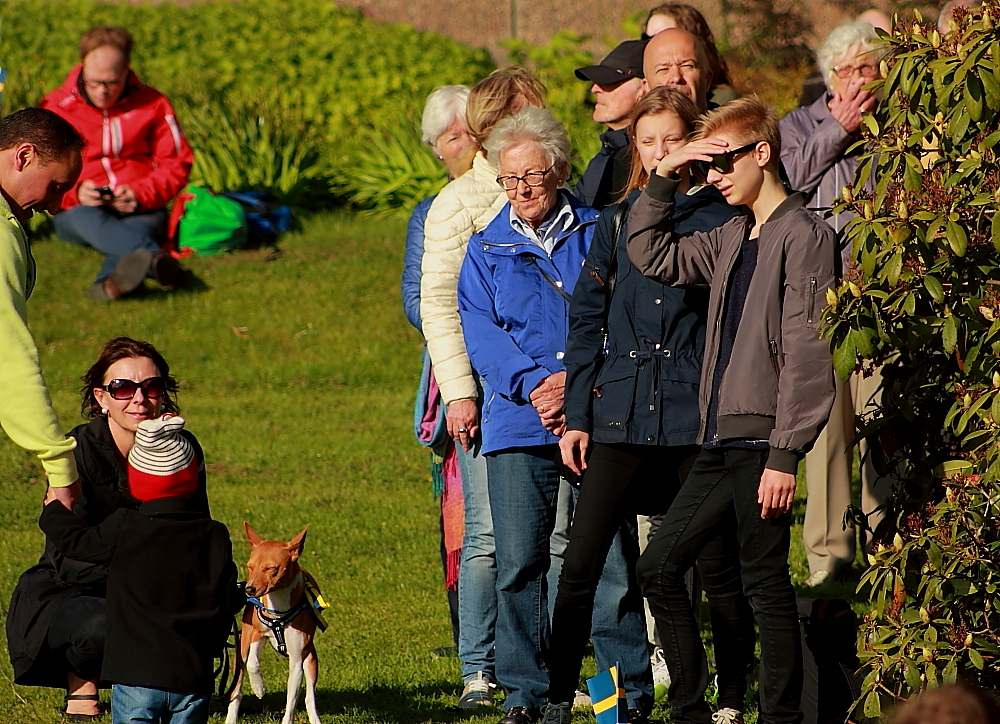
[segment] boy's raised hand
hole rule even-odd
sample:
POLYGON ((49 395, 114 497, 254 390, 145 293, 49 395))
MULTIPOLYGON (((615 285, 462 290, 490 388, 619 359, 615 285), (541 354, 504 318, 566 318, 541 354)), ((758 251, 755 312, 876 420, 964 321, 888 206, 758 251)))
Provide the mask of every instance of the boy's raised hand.
POLYGON ((667 177, 695 161, 711 162, 713 156, 722 154, 729 150, 729 142, 717 137, 713 137, 704 139, 693 141, 678 149, 660 160, 656 167, 657 175, 667 177))
POLYGON ((796 479, 794 474, 779 471, 765 468, 758 491, 758 501, 761 506, 761 515, 763 519, 780 517, 790 512, 796 489, 796 479))

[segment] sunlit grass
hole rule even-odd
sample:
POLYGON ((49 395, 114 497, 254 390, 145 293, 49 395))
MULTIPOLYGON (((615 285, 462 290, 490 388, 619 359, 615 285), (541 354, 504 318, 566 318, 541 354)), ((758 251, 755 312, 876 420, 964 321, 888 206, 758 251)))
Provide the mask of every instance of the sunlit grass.
MULTIPOLYGON (((288 539, 309 522, 304 563, 318 578, 332 607, 326 614, 331 629, 317 637, 320 661, 319 708, 325 722, 494 722, 498 712, 476 718, 449 711, 460 690, 457 660, 431 658, 430 649, 451 644, 438 550, 437 507, 431 496, 427 453, 412 440, 412 404, 420 363, 421 340, 403 319, 398 288, 405 224, 330 214, 305 220, 303 231, 282 239, 283 256, 270 262, 259 251, 189 261, 207 289, 188 293, 153 292, 133 300, 100 305, 85 296, 100 259, 96 253, 47 238, 34 246, 40 277, 28 311, 54 401, 66 428, 79 423, 78 381, 104 341, 121 333, 150 341, 164 353, 181 384, 181 410, 206 451, 212 511, 232 532, 238 564, 248 555, 241 524, 246 519, 265 537, 288 539)), ((0 459, 6 502, 0 509, 0 604, 4 613, 18 575, 37 560, 43 544, 36 522, 43 491, 40 466, 4 438, 0 440, 0 459)), ((63 691, 14 686, 8 661, 0 656, 0 722, 58 722, 63 691)), ((284 709, 286 661, 268 653, 263 658, 269 694, 260 702, 247 691, 243 718, 251 723, 278 720, 284 709)), ((796 527, 791 569, 798 583, 809 576, 796 527)))

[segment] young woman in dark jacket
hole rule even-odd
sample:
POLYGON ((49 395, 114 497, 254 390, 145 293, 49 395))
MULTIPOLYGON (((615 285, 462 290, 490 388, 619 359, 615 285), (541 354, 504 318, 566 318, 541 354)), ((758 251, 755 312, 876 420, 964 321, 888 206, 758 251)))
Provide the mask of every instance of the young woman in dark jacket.
MULTIPOLYGON (((569 723, 597 585, 612 538, 623 526, 634 523, 636 514, 655 515, 665 513, 699 451, 696 443, 699 426, 698 394, 707 307, 707 289, 674 289, 649 280, 632 267, 625 252, 626 212, 659 159, 685 142, 699 114, 690 100, 674 89, 658 88, 646 95, 634 108, 629 130, 633 162, 626 200, 602 212, 589 254, 573 294, 565 359, 567 373, 565 406, 567 430, 560 443, 564 464, 583 477, 556 598, 548 663, 550 675, 549 708, 544 724, 569 723)), ((741 588, 735 541, 722 534, 705 551, 697 564, 711 607, 719 682, 719 707, 732 719, 742 710, 753 653, 753 618, 741 588)), ((709 230, 727 222, 736 213, 713 187, 694 187, 688 178, 684 195, 678 195, 677 224, 691 230, 709 230)), ((628 557, 633 571, 638 552, 633 545, 628 557)), ((636 585, 632 605, 642 607, 641 595, 636 585)))
MULTIPOLYGON (((6 625, 9 654, 16 684, 66 688, 68 697, 66 712, 73 721, 88 721, 98 716, 97 692, 104 651, 107 567, 62 557, 48 538, 40 562, 22 574, 13 593, 6 625)), ((138 509, 140 503, 129 494, 125 462, 134 441, 135 427, 144 416, 154 418, 166 412, 179 412, 175 402, 176 384, 165 361, 152 345, 127 338, 109 340, 84 379, 82 414, 91 420, 68 433, 78 441, 74 453, 79 472, 82 496, 73 511, 89 526, 98 525, 120 508, 138 509), (129 392, 128 382, 143 383, 128 399, 121 399, 129 392)), ((194 502, 208 513, 203 451, 189 431, 181 432, 193 444, 199 468, 199 486, 194 502)))

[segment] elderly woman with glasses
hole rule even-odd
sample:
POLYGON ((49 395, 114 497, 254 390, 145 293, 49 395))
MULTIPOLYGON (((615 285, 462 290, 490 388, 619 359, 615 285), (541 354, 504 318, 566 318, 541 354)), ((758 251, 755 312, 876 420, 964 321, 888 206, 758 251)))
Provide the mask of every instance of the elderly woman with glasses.
POLYGON ((82 36, 79 47, 81 63, 71 70, 63 85, 45 96, 40 105, 62 116, 88 141, 83 153, 83 169, 78 182, 63 198, 60 212, 53 218, 57 236, 69 242, 91 247, 105 255, 104 263, 90 289, 90 296, 100 300, 114 300, 137 289, 148 275, 167 288, 187 283, 190 275, 161 247, 166 240, 167 205, 187 183, 194 156, 181 130, 171 104, 161 93, 141 83, 129 66, 134 38, 123 28, 96 25, 82 36))
MULTIPOLYGON (((829 209, 842 194, 844 186, 853 181, 862 149, 851 149, 859 139, 863 112, 873 112, 877 102, 876 93, 863 87, 880 77, 880 44, 871 23, 858 21, 841 25, 830 34, 817 53, 817 61, 828 91, 811 105, 791 111, 780 123, 782 147, 781 158, 792 188, 807 195, 807 206, 818 211, 829 209)), ((839 233, 851 218, 838 213, 826 220, 839 233)))
MULTIPOLYGON (((570 143, 561 124, 545 109, 526 108, 498 123, 484 147, 498 164, 498 182, 508 201, 489 225, 470 239, 458 283, 458 301, 468 356, 485 381, 482 431, 497 562, 498 615, 496 637, 496 675, 508 694, 501 724, 530 724, 537 721, 549 684, 543 660, 549 637, 548 598, 549 538, 555 524, 557 493, 559 487, 558 438, 565 429, 563 395, 566 373, 563 361, 568 330, 569 301, 593 237, 598 212, 582 205, 562 187, 569 172, 570 143)), ((606 668, 620 661, 630 705, 637 709, 651 699, 652 689, 641 608, 622 605, 622 593, 616 589, 613 595, 597 596, 592 634, 599 667, 606 668)), ((607 567, 625 567, 620 553, 607 567)))
MULTIPOLYGON (((40 561, 21 576, 12 597, 5 629, 15 684, 67 688, 65 716, 69 721, 90 721, 98 717, 98 686, 104 652, 107 568, 62 557, 48 539, 40 561)), ((74 509, 90 526, 97 525, 120 508, 138 509, 139 503, 129 492, 125 462, 134 443, 139 422, 179 411, 174 398, 178 387, 164 358, 151 344, 124 337, 110 339, 84 377, 82 413, 89 421, 68 433, 78 442, 74 452, 80 476, 81 498, 74 509)), ((194 436, 186 430, 180 432, 192 443, 198 463, 199 485, 193 501, 208 512, 203 451, 194 436)))

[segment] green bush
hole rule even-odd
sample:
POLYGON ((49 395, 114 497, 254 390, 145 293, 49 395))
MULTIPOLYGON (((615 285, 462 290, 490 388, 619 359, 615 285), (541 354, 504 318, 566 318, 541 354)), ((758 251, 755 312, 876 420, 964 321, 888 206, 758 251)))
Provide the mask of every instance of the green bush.
POLYGON ((309 123, 300 107, 282 107, 276 98, 260 101, 238 97, 195 107, 184 101, 178 102, 178 111, 186 120, 185 129, 190 142, 197 151, 191 177, 192 182, 216 190, 249 190, 268 191, 284 203, 303 208, 311 208, 321 204, 336 186, 323 157, 325 143, 318 127, 309 123))
MULTIPOLYGON (((180 109, 181 122, 192 127, 196 153, 214 153, 202 143, 220 113, 247 108, 248 99, 268 99, 268 106, 288 109, 323 140, 320 160, 335 191, 344 192, 347 174, 365 147, 370 129, 385 131, 402 110, 421 107, 428 93, 439 84, 474 83, 494 68, 488 53, 432 33, 420 33, 405 25, 381 24, 365 19, 359 11, 339 7, 328 0, 210 0, 181 7, 173 3, 151 4, 107 3, 90 0, 9 0, 0 3, 0 58, 9 71, 4 100, 6 112, 37 103, 43 94, 57 87, 77 60, 77 44, 82 31, 101 22, 128 28, 136 38, 133 66, 141 79, 165 93, 180 109)), ((292 160, 275 165, 266 157, 254 165, 288 170, 297 166, 292 160)), ((227 152, 234 159, 246 158, 247 149, 238 145, 227 152)), ((234 127, 247 130, 251 120, 229 117, 234 127)), ((218 167, 226 166, 226 153, 218 152, 211 165, 218 167)), ((282 118, 273 112, 248 114, 248 118, 282 118)), ((294 150, 291 155, 306 158, 312 152, 294 150)), ((284 132, 270 127, 271 138, 276 139, 284 132)))
POLYGON ((878 716, 890 702, 962 677, 990 688, 1000 687, 1000 392, 1000 157, 995 148, 1000 138, 1000 47, 995 26, 1000 16, 999 0, 986 0, 981 18, 959 12, 960 30, 942 38, 931 22, 900 20, 890 38, 879 113, 865 118, 865 142, 872 146, 861 162, 856 189, 871 177, 877 181, 873 193, 848 192, 844 205, 859 216, 847 229, 857 265, 830 299, 827 315, 837 373, 845 379, 859 367, 882 366, 883 385, 880 409, 862 431, 872 444, 875 465, 898 478, 898 485, 860 590, 867 590, 874 605, 862 624, 860 652, 864 677, 864 714, 878 716))

